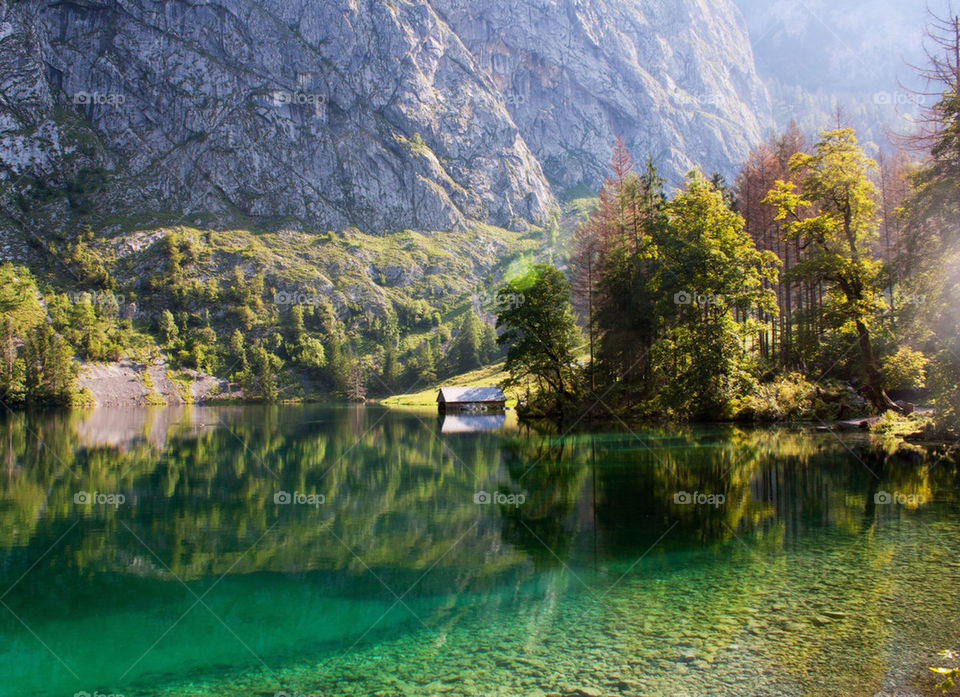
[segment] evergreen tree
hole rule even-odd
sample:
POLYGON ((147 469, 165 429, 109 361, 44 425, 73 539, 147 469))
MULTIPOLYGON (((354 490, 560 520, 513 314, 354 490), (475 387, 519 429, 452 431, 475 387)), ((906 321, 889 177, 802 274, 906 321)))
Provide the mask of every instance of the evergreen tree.
POLYGON ((299 347, 304 338, 305 331, 303 306, 298 303, 294 303, 290 308, 289 317, 289 339, 294 347, 299 347))
POLYGON ((412 390, 416 387, 434 384, 437 379, 436 365, 437 361, 434 340, 429 340, 423 342, 416 347, 410 360, 406 371, 404 388, 412 390))
POLYGON ((350 401, 359 403, 365 401, 367 392, 366 379, 366 366, 362 360, 353 360, 350 365, 348 383, 347 396, 350 401))
POLYGON ((397 349, 391 345, 385 347, 379 379, 382 387, 387 393, 392 394, 398 389, 399 373, 399 367, 397 357, 397 349))
POLYGON ((898 265, 901 277, 910 275, 915 292, 923 294, 927 300, 921 312, 916 313, 918 337, 926 342, 933 357, 928 381, 935 398, 937 424, 945 431, 960 432, 960 313, 957 302, 960 292, 960 16, 953 14, 945 18, 934 17, 927 33, 933 48, 928 52, 929 64, 921 73, 931 87, 930 91, 936 100, 923 116, 923 131, 913 144, 926 148, 930 155, 911 179, 910 191, 899 213, 904 223, 898 265))
POLYGON ((230 372, 244 372, 247 368, 247 363, 244 336, 239 329, 234 329, 230 339, 229 349, 230 353, 230 372))
POLYGON ((25 367, 22 359, 19 354, 17 345, 19 340, 12 319, 4 315, 0 320, 0 401, 7 403, 20 403, 24 397, 24 375, 25 367))
POLYGON ((179 336, 179 330, 173 315, 169 309, 163 309, 159 322, 159 329, 163 344, 167 347, 172 347, 179 336))
POLYGON ((450 367, 452 373, 462 373, 477 369, 481 366, 481 340, 482 336, 481 321, 471 309, 466 314, 460 326, 459 331, 452 343, 448 356, 450 367))
POLYGON ((599 372, 608 381, 616 381, 623 390, 635 385, 642 388, 648 381, 649 351, 658 330, 654 307, 662 298, 660 287, 671 270, 662 263, 658 250, 667 232, 666 196, 663 191, 663 181, 650 159, 639 177, 625 165, 621 154, 612 164, 614 175, 605 183, 597 209, 577 233, 576 252, 573 264, 574 284, 581 309, 585 310, 591 357, 591 385, 599 372))
POLYGON ((339 338, 335 336, 328 342, 326 353, 328 357, 327 364, 327 377, 334 392, 340 395, 346 395, 349 387, 351 366, 352 362, 339 338))
POLYGON ((504 330, 497 342, 507 348, 505 368, 509 375, 504 386, 522 385, 529 377, 537 382, 545 399, 554 402, 546 409, 563 413, 565 403, 574 397, 578 387, 579 373, 576 354, 580 339, 570 301, 571 292, 570 285, 562 273, 554 267, 540 264, 532 268, 530 274, 506 286, 501 292, 524 295, 524 303, 505 308, 498 314, 497 327, 504 330))
POLYGON ((481 322, 480 351, 480 361, 482 365, 488 365, 494 362, 498 358, 499 350, 497 343, 497 334, 495 328, 491 325, 485 322, 481 322))
POLYGON ((24 347, 24 385, 25 401, 30 404, 42 404, 61 405, 69 403, 74 371, 72 363, 72 352, 69 346, 49 325, 44 323, 36 327, 28 333, 24 347))
POLYGON ((249 364, 243 374, 241 380, 245 397, 250 398, 257 398, 270 403, 277 401, 278 395, 277 379, 275 373, 274 359, 263 346, 254 346, 248 351, 249 359, 249 364))

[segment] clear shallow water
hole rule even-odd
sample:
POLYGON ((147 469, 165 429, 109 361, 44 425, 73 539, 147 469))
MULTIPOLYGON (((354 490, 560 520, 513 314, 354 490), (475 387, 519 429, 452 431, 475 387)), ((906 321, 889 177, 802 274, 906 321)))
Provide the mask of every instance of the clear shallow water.
POLYGON ((133 695, 520 695, 820 695, 931 694, 937 650, 960 647, 960 502, 957 469, 921 452, 879 455, 861 441, 789 430, 686 429, 664 432, 542 436, 507 425, 501 430, 469 433, 469 424, 440 424, 434 415, 310 406, 95 411, 8 419, 0 424, 0 675, 0 695, 72 695, 80 691, 133 695), (499 502, 474 503, 479 491, 499 502))

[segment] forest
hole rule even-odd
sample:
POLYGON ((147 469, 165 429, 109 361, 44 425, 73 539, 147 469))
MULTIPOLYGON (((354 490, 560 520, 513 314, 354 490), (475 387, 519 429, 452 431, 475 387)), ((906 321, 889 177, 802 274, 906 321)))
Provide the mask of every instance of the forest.
POLYGON ((615 147, 610 175, 592 215, 575 233, 568 277, 547 264, 504 288, 504 292, 524 293, 527 301, 498 315, 512 384, 535 386, 524 408, 543 415, 583 414, 716 419, 772 420, 793 419, 824 420, 870 413, 912 414, 918 400, 935 403, 937 428, 954 434, 960 410, 960 247, 960 104, 957 19, 936 24, 931 33, 942 54, 933 55, 925 76, 938 92, 915 134, 900 139, 902 148, 869 159, 839 112, 836 126, 810 140, 793 124, 754 149, 732 187, 718 175, 708 179, 694 170, 681 190, 670 198, 652 160, 638 168, 620 140, 615 147))
MULTIPOLYGON (((429 387, 481 367, 504 362, 505 380, 525 414, 538 416, 763 421, 831 419, 882 413, 908 416, 920 406, 934 406, 937 430, 954 434, 960 411, 960 233, 960 58, 956 16, 932 24, 929 63, 923 71, 932 96, 915 130, 869 158, 839 110, 833 127, 813 136, 792 125, 755 147, 733 183, 692 171, 678 191, 669 192, 652 159, 636 163, 618 139, 606 183, 595 199, 571 200, 497 265, 491 286, 466 294, 434 287, 391 297, 376 309, 359 302, 336 309, 316 287, 287 288, 270 272, 252 271, 271 251, 248 239, 225 255, 235 236, 223 231, 173 230, 149 248, 148 270, 125 268, 89 227, 70 240, 47 240, 45 251, 69 270, 69 276, 7 263, 0 267, 0 400, 9 405, 85 404, 73 381, 81 365, 130 357, 146 362, 161 356, 171 370, 201 371, 229 380, 245 400, 269 402, 335 398, 360 401, 429 387)), ((356 248, 332 231, 324 244, 356 248)), ((403 249, 420 244, 412 232, 403 249)), ((913 418, 930 422, 928 409, 913 418)))

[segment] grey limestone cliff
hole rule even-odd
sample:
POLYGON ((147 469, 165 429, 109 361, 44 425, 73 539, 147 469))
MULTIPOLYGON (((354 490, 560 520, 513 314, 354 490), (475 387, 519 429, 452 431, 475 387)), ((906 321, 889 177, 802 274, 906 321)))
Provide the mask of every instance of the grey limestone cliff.
POLYGON ((602 0, 257 0, 0 0, 0 172, 4 195, 0 203, 7 224, 26 225, 41 212, 61 220, 90 218, 102 224, 124 215, 166 221, 185 215, 323 230, 355 226, 372 233, 404 228, 445 230, 477 220, 514 228, 543 219, 564 192, 599 184, 615 136, 622 133, 636 156, 652 155, 673 181, 694 164, 730 173, 760 134, 770 113, 738 13, 726 0, 639 0, 631 3, 602 0))

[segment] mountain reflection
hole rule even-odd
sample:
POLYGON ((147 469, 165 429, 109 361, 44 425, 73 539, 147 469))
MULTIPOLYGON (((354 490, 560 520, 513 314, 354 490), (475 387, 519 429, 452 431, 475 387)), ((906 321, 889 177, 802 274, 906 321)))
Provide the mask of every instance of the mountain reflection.
POLYGON ((644 550, 674 524, 664 547, 719 544, 739 534, 780 546, 802 527, 831 526, 854 533, 874 523, 874 495, 884 487, 933 501, 938 481, 948 483, 956 468, 924 466, 922 456, 878 455, 864 443, 843 444, 833 437, 794 432, 727 428, 557 437, 493 430, 497 416, 447 416, 438 428, 421 416, 370 409, 304 407, 186 408, 76 412, 41 417, 19 414, 1 423, 4 473, 0 490, 0 547, 8 550, 4 573, 12 574, 65 532, 71 552, 55 557, 73 573, 103 571, 193 579, 225 573, 334 571, 349 577, 363 575, 366 566, 412 575, 436 563, 430 578, 438 587, 469 567, 470 584, 483 586, 487 578, 562 563, 585 563, 644 550), (480 491, 523 494, 523 505, 473 502, 480 491), (124 496, 123 505, 76 504, 77 493, 124 496), (722 499, 722 505, 688 505, 681 500, 686 495, 722 499), (288 504, 275 502, 279 491, 297 499, 288 504), (444 438, 449 428, 464 437, 444 438))

